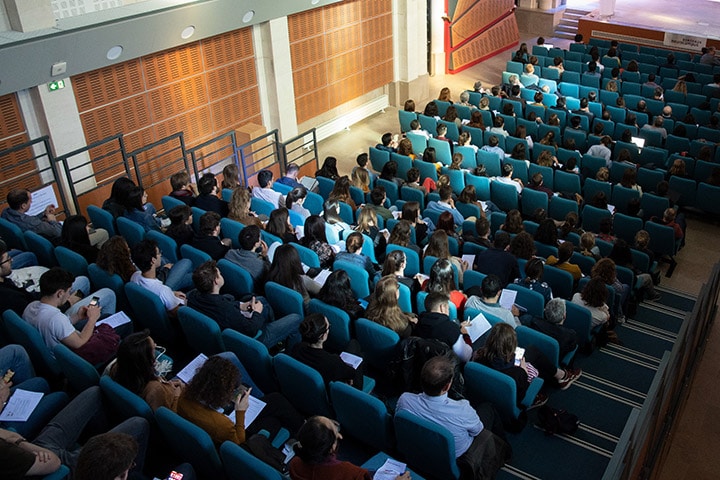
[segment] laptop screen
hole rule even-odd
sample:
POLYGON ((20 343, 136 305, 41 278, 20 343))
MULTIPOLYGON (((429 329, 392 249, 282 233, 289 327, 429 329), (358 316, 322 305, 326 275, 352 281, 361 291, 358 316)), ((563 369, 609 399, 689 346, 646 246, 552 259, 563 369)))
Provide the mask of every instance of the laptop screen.
POLYGON ((631 141, 639 148, 641 149, 643 148, 645 143, 645 139, 640 137, 631 137, 631 141))

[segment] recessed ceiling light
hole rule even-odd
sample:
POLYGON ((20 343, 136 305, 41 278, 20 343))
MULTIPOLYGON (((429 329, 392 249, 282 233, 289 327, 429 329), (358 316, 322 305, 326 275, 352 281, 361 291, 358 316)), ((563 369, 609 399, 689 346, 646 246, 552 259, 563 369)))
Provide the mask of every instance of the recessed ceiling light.
POLYGON ((191 25, 184 28, 181 33, 181 38, 183 39, 187 39, 191 37, 194 34, 195 30, 195 26, 191 25))
POLYGON ((242 20, 243 23, 249 23, 253 18, 255 14, 256 13, 252 10, 250 10, 243 15, 242 20))
POLYGON ((318 4, 320 0, 311 0, 311 4, 313 5, 317 5, 318 4))
POLYGON ((115 60, 120 57, 123 51, 123 47, 121 45, 117 45, 110 48, 107 53, 106 56, 108 60, 115 60))

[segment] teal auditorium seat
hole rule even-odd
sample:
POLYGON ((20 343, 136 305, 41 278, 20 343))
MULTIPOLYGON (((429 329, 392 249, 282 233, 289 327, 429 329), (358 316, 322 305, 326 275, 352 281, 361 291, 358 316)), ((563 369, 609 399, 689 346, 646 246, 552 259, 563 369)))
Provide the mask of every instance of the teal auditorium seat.
POLYGON ((177 314, 181 329, 184 333, 190 347, 197 353, 203 353, 209 356, 226 351, 219 326, 216 321, 210 318, 204 314, 186 306, 181 306, 178 310, 177 314))
POLYGON ((278 386, 273 367, 273 358, 264 344, 257 340, 231 329, 225 329, 222 333, 222 338, 227 350, 233 353, 237 356, 241 363, 247 370, 253 380, 265 393, 278 391, 278 386))
POLYGON ((63 246, 57 246, 54 250, 54 254, 60 267, 70 272, 75 276, 88 276, 88 264, 86 259, 78 253, 63 246))
POLYGON ((395 413, 394 422, 397 445, 397 450, 412 468, 421 474, 431 478, 446 479, 457 479, 461 476, 455 457, 455 443, 452 434, 443 426, 423 419, 413 414, 403 410, 395 413))
POLYGON ((134 313, 132 317, 138 327, 149 329, 155 340, 165 344, 172 344, 176 340, 177 334, 169 319, 168 314, 163 304, 158 296, 141 286, 132 282, 128 282, 124 286, 125 293, 134 313))
POLYGON ((118 229, 118 233, 123 236, 131 249, 143 240, 145 232, 143 227, 137 223, 130 220, 124 217, 118 217, 116 221, 118 229))
POLYGON ((371 395, 345 383, 334 381, 329 384, 330 396, 337 415, 337 419, 346 433, 369 446, 385 451, 389 451, 393 448, 394 442, 392 419, 385 404, 379 399, 371 395))
POLYGON ((334 412, 330 404, 323 379, 319 372, 308 366, 283 353, 279 353, 274 359, 273 364, 281 392, 300 412, 308 416, 313 415, 320 415, 335 419, 334 412))
POLYGON ((351 326, 350 318, 347 312, 339 308, 329 305, 318 299, 311 299, 308 305, 308 311, 311 313, 320 313, 326 317, 330 325, 330 330, 326 343, 326 347, 331 351, 341 351, 346 348, 351 339, 351 334, 350 330, 351 326))
POLYGON ((44 237, 32 231, 25 231, 23 234, 29 250, 35 254, 40 265, 50 268, 51 267, 57 266, 57 262, 54 251, 54 247, 51 241, 44 237))
POLYGON ((18 344, 24 347, 28 354, 36 370, 48 379, 56 379, 60 376, 61 372, 60 366, 53 356, 52 352, 46 345, 39 331, 28 323, 13 311, 8 309, 2 314, 5 330, 12 343, 18 344))
POLYGON ((90 387, 98 385, 100 381, 100 377, 95 367, 63 344, 59 342, 53 349, 54 356, 69 385, 74 392, 82 392, 90 387))
MULTIPOLYGON (((145 239, 150 239, 155 241, 158 245, 163 257, 167 259, 171 263, 175 264, 178 260, 178 249, 176 241, 168 235, 158 231, 150 231, 145 234, 145 239)), ((57 253, 57 249, 62 247, 56 247, 56 255, 57 253)))
POLYGON ((379 370, 384 371, 389 363, 394 357, 400 341, 398 334, 392 330, 384 326, 364 318, 360 318, 355 323, 355 327, 356 337, 362 348, 364 360, 373 367, 379 370))
POLYGON ((193 269, 198 267, 205 262, 211 260, 210 255, 205 252, 198 249, 188 244, 183 244, 180 248, 180 252, 183 259, 189 259, 193 265, 193 269))
POLYGON ((220 447, 220 455, 227 480, 281 480, 284 478, 278 471, 235 443, 226 440, 220 447))
POLYGON ((110 237, 114 236, 116 233, 115 222, 111 213, 98 207, 90 204, 87 208, 87 213, 91 223, 94 228, 100 228, 105 229, 110 237))
POLYGON ((273 310, 277 318, 294 313, 304 317, 304 303, 302 295, 296 291, 274 282, 267 282, 265 285, 265 295, 273 310))
POLYGON ((132 392, 116 382, 109 375, 103 375, 100 379, 100 387, 104 397, 108 402, 113 411, 117 413, 122 420, 136 416, 144 418, 152 424, 155 424, 155 416, 149 404, 141 397, 132 392))

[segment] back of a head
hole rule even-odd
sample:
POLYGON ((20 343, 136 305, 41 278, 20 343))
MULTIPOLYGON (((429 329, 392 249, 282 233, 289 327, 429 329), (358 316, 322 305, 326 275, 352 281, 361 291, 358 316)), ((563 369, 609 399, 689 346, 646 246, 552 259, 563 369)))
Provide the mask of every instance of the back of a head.
POLYGON ((170 178, 171 187, 173 191, 181 190, 184 187, 190 182, 190 177, 187 171, 183 170, 172 175, 170 178))
POLYGON ((452 196, 452 189, 453 188, 448 185, 446 185, 441 187, 438 191, 441 200, 445 201, 449 200, 452 196))
POLYGON ((511 176, 513 172, 513 168, 512 164, 508 163, 504 163, 502 166, 502 176, 505 177, 509 177, 511 176))
POLYGON ((558 259, 560 263, 568 261, 571 258, 574 251, 574 245, 570 242, 563 242, 558 248, 558 253, 559 257, 558 259))
POLYGON ((350 253, 355 253, 361 250, 364 242, 364 238, 362 234, 358 232, 352 232, 346 239, 346 250, 350 253))
POLYGON ((305 317, 299 326, 298 330, 302 338, 302 341, 311 344, 317 343, 327 330, 327 324, 324 315, 320 313, 313 313, 311 314, 305 315, 305 317))
POLYGON ((216 229, 220 224, 221 216, 217 213, 212 211, 208 211, 200 217, 199 226, 200 232, 204 235, 208 236, 213 235, 216 229))
POLYGON ((291 176, 292 176, 296 175, 299 171, 299 166, 293 163, 291 163, 287 165, 286 170, 286 175, 291 176))
POLYGON ((9 208, 16 210, 20 209, 23 204, 28 202, 30 198, 29 190, 23 189, 12 189, 7 195, 6 199, 8 204, 9 208))
POLYGON ((241 249, 246 250, 252 250, 257 243, 260 239, 261 235, 260 228, 256 225, 248 225, 240 231, 238 235, 238 239, 241 249))
POLYGON ((200 179, 198 183, 198 192, 202 195, 207 195, 212 194, 215 187, 217 187, 217 181, 212 173, 205 173, 200 179))
POLYGON ((439 312, 442 305, 447 305, 449 298, 448 296, 441 293, 431 292, 426 297, 424 302, 425 310, 429 312, 439 312))
POLYGON ((158 246, 154 240, 146 239, 131 247, 131 257, 133 262, 141 272, 148 272, 152 267, 152 260, 156 257, 158 246))
POLYGON ((273 173, 269 170, 262 170, 258 173, 257 177, 258 185, 262 188, 266 188, 272 180, 273 176, 273 173))
POLYGON ((500 231, 495 234, 493 246, 498 249, 504 250, 510 243, 510 235, 506 232, 500 231))
POLYGON ((202 293, 208 293, 212 292, 218 272, 217 265, 214 260, 209 260, 200 265, 193 271, 192 280, 195 287, 202 293))
POLYGON ((481 289, 483 297, 487 299, 495 297, 501 291, 503 287, 500 280, 499 276, 492 274, 488 274, 483 280, 481 285, 481 289))
POLYGON ((74 276, 69 272, 59 267, 53 267, 41 275, 39 283, 41 296, 45 297, 54 295, 59 290, 66 290, 70 288, 74 280, 74 276))
POLYGON ((138 453, 138 444, 132 436, 124 433, 110 431, 90 438, 85 444, 79 454, 73 478, 77 480, 111 480, 120 477, 134 466, 133 462, 138 453))
POLYGON ((296 454, 303 462, 310 464, 318 464, 326 462, 333 455, 333 449, 337 440, 337 433, 326 423, 330 421, 326 417, 314 416, 306 420, 298 431, 297 436, 298 443, 293 447, 296 454))
POLYGON ((431 396, 439 396, 446 387, 452 380, 454 375, 455 365, 451 359, 443 355, 439 355, 431 358, 424 364, 420 374, 422 389, 425 394, 431 396))
POLYGON ((557 324, 561 324, 565 320, 566 312, 566 307, 565 300, 561 298, 554 298, 545 305, 544 312, 544 316, 547 321, 551 323, 557 324))
POLYGON ((386 193, 384 187, 380 186, 376 186, 371 192, 370 197, 372 203, 377 206, 381 206, 385 198, 386 193))

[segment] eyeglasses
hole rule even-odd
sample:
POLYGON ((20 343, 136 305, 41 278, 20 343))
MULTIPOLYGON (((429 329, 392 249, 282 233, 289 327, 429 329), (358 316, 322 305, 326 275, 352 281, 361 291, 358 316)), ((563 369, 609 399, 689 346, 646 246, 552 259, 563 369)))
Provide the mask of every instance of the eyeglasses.
POLYGON ((4 265, 5 263, 12 262, 13 258, 12 257, 8 255, 8 258, 5 260, 4 261, 0 261, 0 265, 4 265))

